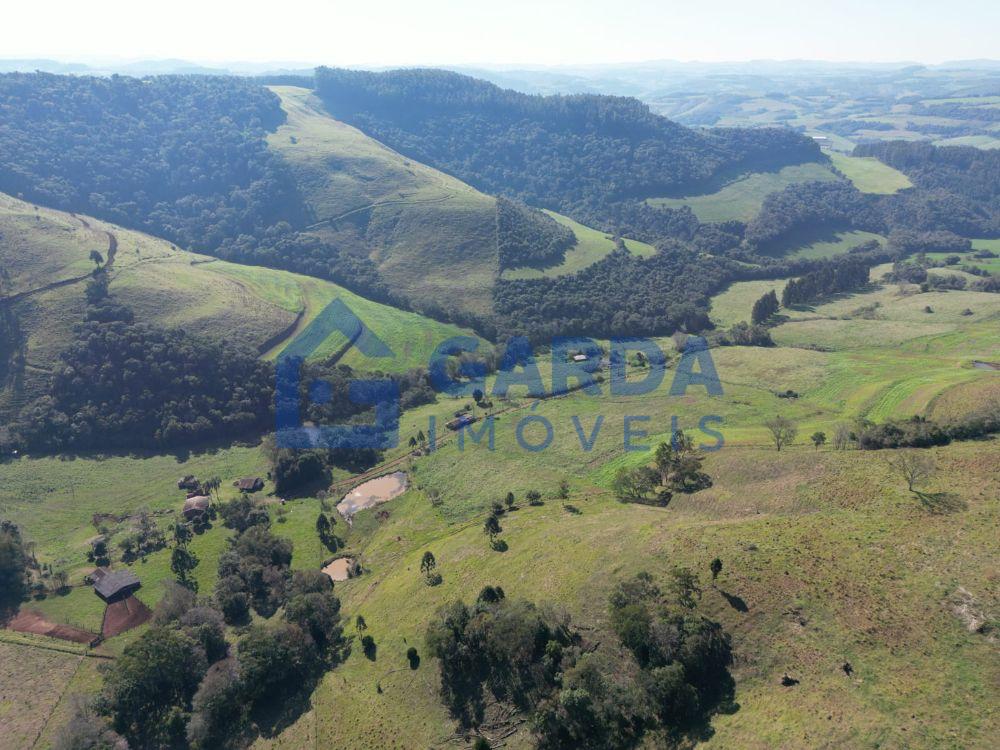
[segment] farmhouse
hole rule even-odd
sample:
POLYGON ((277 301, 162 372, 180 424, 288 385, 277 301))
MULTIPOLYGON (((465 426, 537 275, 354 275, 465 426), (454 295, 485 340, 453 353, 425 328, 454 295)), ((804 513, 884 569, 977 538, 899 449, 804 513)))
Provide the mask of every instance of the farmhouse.
POLYGON ((141 582, 130 570, 109 571, 104 568, 98 568, 90 575, 94 582, 94 590, 97 595, 106 602, 116 601, 129 596, 141 587, 141 582))
POLYGON ((252 493, 260 491, 264 488, 264 480, 259 477, 245 477, 234 482, 234 486, 238 488, 240 492, 247 493, 252 493))
POLYGON ((199 518, 207 512, 210 504, 210 498, 206 496, 196 496, 185 499, 182 511, 184 518, 189 521, 199 518))

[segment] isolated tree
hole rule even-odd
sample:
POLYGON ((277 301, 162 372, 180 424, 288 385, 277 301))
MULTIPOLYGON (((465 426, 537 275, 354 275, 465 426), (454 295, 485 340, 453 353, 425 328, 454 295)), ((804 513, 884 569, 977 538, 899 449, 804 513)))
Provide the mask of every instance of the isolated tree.
POLYGON ((515 507, 515 501, 514 497, 512 493, 507 493, 506 497, 504 498, 507 510, 513 510, 515 507))
POLYGON ((215 476, 203 482, 202 486, 207 492, 215 494, 217 501, 219 498, 219 488, 221 487, 222 481, 220 477, 215 476))
POLYGON ((771 318, 779 310, 779 302, 775 291, 771 290, 770 292, 764 295, 755 302, 752 309, 751 320, 752 324, 762 324, 771 318))
POLYGON ((104 259, 102 255, 99 251, 95 250, 91 250, 89 255, 89 259, 99 268, 103 265, 104 259))
POLYGON ((426 577, 430 577, 436 566, 436 560, 432 552, 428 550, 424 554, 422 558, 420 568, 426 577))
POLYGON ((316 529, 321 539, 322 539, 328 536, 330 532, 331 526, 329 519, 324 513, 320 513, 317 518, 316 523, 316 529))
POLYGON ((411 436, 408 442, 409 447, 414 449, 417 445, 417 440, 415 436, 411 436))
POLYGON ((825 433, 821 431, 814 432, 810 438, 814 445, 816 449, 817 449, 826 443, 827 438, 825 433))
POLYGON ((503 530, 496 515, 490 514, 484 523, 484 532, 489 536, 491 546, 496 546, 496 538, 503 530))
POLYGON ((558 497, 561 499, 568 499, 570 491, 569 483, 564 479, 562 479, 559 484, 558 497))
POLYGON ((190 525, 182 520, 179 519, 175 521, 173 528, 174 540, 176 546, 183 546, 190 542, 193 537, 193 532, 190 525))
POLYGON ((714 582, 717 578, 723 567, 723 564, 720 558, 716 557, 711 561, 710 566, 710 570, 712 575, 712 579, 714 582))
POLYGON ((910 450, 901 450, 888 459, 889 466, 902 478, 907 482, 909 491, 913 492, 915 487, 928 481, 936 475, 936 463, 933 455, 918 449, 910 450))
POLYGON ((613 481, 612 487, 618 499, 627 502, 644 502, 655 489, 659 477, 657 472, 647 466, 643 466, 632 469, 624 467, 619 469, 613 481))
POLYGON ((0 620, 4 617, 7 612, 16 611, 27 592, 27 571, 26 556, 18 527, 12 523, 4 521, 0 529, 0 620))
POLYGON ((368 627, 364 617, 362 615, 358 614, 355 619, 355 627, 359 635, 363 633, 368 627))
POLYGON ((69 577, 68 573, 64 570, 59 570, 54 572, 52 577, 55 584, 55 591, 61 591, 65 589, 68 583, 69 577))
POLYGON ((533 506, 541 505, 541 493, 536 490, 531 490, 526 493, 526 498, 529 504, 533 506))
POLYGON ((770 432, 777 450, 779 451, 785 446, 792 443, 798 434, 798 430, 795 424, 784 416, 778 415, 773 419, 765 422, 765 425, 770 432))

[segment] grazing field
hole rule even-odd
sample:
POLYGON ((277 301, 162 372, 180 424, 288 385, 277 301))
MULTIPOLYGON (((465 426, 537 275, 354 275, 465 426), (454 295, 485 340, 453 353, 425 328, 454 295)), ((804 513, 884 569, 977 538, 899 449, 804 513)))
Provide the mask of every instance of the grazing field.
POLYGON ((727 327, 742 321, 750 322, 750 318, 753 305, 759 298, 771 291, 775 291, 780 301, 782 292, 787 282, 786 278, 776 280, 758 280, 733 283, 723 292, 712 298, 711 305, 711 319, 717 326, 727 327))
MULTIPOLYGON (((985 637, 968 631, 947 604, 959 585, 994 607, 984 556, 997 515, 997 482, 989 467, 1000 455, 996 446, 966 444, 933 451, 955 481, 941 486, 957 496, 961 510, 943 516, 928 512, 884 466, 863 453, 798 448, 782 454, 760 448, 725 450, 710 457, 705 467, 716 481, 713 488, 660 509, 618 504, 592 484, 575 487, 570 500, 578 512, 569 514, 548 491, 542 507, 522 506, 502 518, 508 551, 491 551, 477 521, 446 526, 424 495, 415 490, 389 504, 393 514, 365 541, 366 575, 337 585, 347 615, 363 614, 379 649, 374 662, 357 655, 328 676, 313 696, 313 709, 273 742, 260 741, 259 747, 300 747, 310 740, 348 748, 432 746, 446 741, 453 728, 437 697, 434 663, 423 654, 423 631, 434 609, 457 596, 469 601, 484 584, 501 584, 508 595, 564 603, 577 624, 599 631, 607 626, 606 600, 614 581, 645 569, 661 580, 671 565, 689 565, 706 579, 709 560, 718 555, 726 567, 716 586, 705 588, 700 607, 734 634, 739 712, 714 719, 713 745, 726 748, 807 746, 820 734, 832 745, 934 747, 954 742, 963 747, 984 746, 996 727, 996 718, 977 710, 1000 674, 985 637), (433 551, 444 583, 431 589, 423 583, 418 564, 425 549, 433 551), (423 657, 419 670, 408 670, 404 653, 413 644, 423 657), (792 691, 779 685, 786 672, 801 681, 792 691), (846 661, 854 667, 850 677, 840 669, 846 661)), ((511 746, 527 746, 523 734, 511 746)), ((445 506, 458 496, 449 492, 445 506)))
MULTIPOLYGON (((992 581, 993 531, 1000 520, 1000 443, 992 439, 932 448, 939 474, 916 494, 887 465, 888 452, 814 449, 808 435, 852 420, 955 414, 994 392, 1000 373, 971 367, 972 359, 991 359, 1000 348, 998 296, 964 292, 901 293, 887 286, 794 312, 773 332, 781 347, 720 347, 711 353, 725 393, 710 397, 697 385, 680 397, 667 393, 678 361, 672 350, 663 384, 641 398, 577 392, 536 402, 515 390, 496 421, 493 446, 441 430, 438 451, 406 458, 406 441, 435 416, 439 425, 468 399, 443 399, 403 415, 400 446, 387 454, 410 479, 408 492, 333 527, 365 573, 336 585, 348 636, 356 640, 352 618, 362 614, 378 647, 373 661, 356 644, 346 662, 328 674, 311 697, 311 707, 277 737, 259 739, 256 748, 346 747, 428 748, 449 742, 455 726, 438 698, 437 664, 426 652, 423 632, 437 607, 457 597, 471 601, 482 586, 500 584, 510 596, 560 603, 591 638, 610 648, 606 599, 615 582, 645 568, 661 582, 673 565, 688 565, 702 577, 701 609, 733 633, 738 712, 714 718, 712 744, 722 748, 812 747, 819 736, 832 746, 985 747, 1000 728, 997 717, 981 711, 1000 675, 994 643, 968 628, 955 603, 961 587, 985 613, 1000 607, 992 581), (703 415, 721 416, 722 450, 707 453, 704 467, 714 485, 693 495, 676 495, 666 508, 620 504, 609 491, 616 469, 649 462, 649 451, 625 452, 625 417, 644 417, 632 444, 650 447, 669 434, 672 416, 701 443, 715 442, 696 428, 703 415), (506 552, 492 551, 481 527, 488 507, 512 491, 518 508, 501 515, 506 552), (517 423, 526 415, 548 419, 554 438, 545 451, 527 451, 516 441, 517 423), (776 452, 762 423, 777 413, 791 418, 800 428, 794 445, 776 452), (420 558, 432 550, 443 583, 429 588, 420 573, 420 558), (822 352, 801 327, 830 325, 822 352), (586 436, 603 419, 590 451, 582 449, 574 417, 586 436), (709 585, 708 562, 718 556, 725 566, 716 584, 709 585), (413 645, 422 657, 418 669, 409 668, 405 653, 413 645), (529 489, 543 494, 540 507, 524 501, 529 489), (789 689, 779 683, 786 673, 800 682, 789 689), (569 497, 558 498, 558 484, 566 479, 569 497)), ((266 470, 260 449, 250 447, 177 458, 23 459, 1 465, 0 506, 36 542, 39 559, 82 570, 94 512, 128 514, 145 505, 165 524, 181 502, 175 478, 188 473, 223 476, 223 496, 231 495, 230 478, 266 470)), ((317 569, 333 556, 315 534, 319 500, 306 498, 269 504, 273 531, 294 541, 293 569, 317 569)), ((713 313, 724 323, 746 318, 752 302, 779 281, 736 284, 714 300, 713 313)), ((230 533, 218 523, 191 543, 201 562, 194 572, 202 593, 211 591, 219 555, 230 533)), ((168 549, 130 566, 144 582, 138 597, 152 606, 170 577, 168 549)), ((72 594, 40 603, 69 619, 93 604, 72 594)), ((56 699, 31 707, 32 726, 42 726, 56 699)), ((134 630, 101 647, 113 655, 138 635, 134 630)), ((530 444, 545 439, 537 424, 522 432, 530 444)), ((523 727, 507 746, 530 746, 523 727)), ((94 691, 93 679, 70 684, 73 690, 94 691)), ((644 368, 630 368, 632 381, 648 375, 644 368)), ((64 697, 51 721, 63 716, 64 697)), ((333 505, 352 484, 330 497, 333 505)))
POLYGON ((495 201, 453 177, 406 158, 354 128, 331 118, 311 91, 299 87, 277 86, 271 88, 280 98, 288 120, 267 138, 269 147, 287 161, 296 177, 298 187, 313 215, 317 235, 356 254, 372 257, 386 281, 415 302, 488 313, 492 302, 491 292, 498 263, 495 230, 495 201))
POLYGON ((834 166, 851 180, 860 191, 867 193, 890 194, 906 188, 912 187, 912 183, 904 174, 873 157, 855 157, 831 152, 830 157, 834 166))
POLYGON ((756 172, 741 176, 714 193, 673 198, 654 198, 647 201, 650 205, 676 209, 688 205, 701 222, 749 221, 758 214, 765 198, 771 193, 782 190, 793 184, 814 181, 833 181, 839 179, 825 164, 815 163, 786 166, 776 172, 756 172))
MULTIPOLYGON (((524 268, 503 270, 502 278, 506 280, 529 279, 547 277, 555 277, 575 273, 603 259, 615 249, 615 242, 611 236, 581 224, 569 218, 551 211, 546 211, 553 219, 574 231, 578 243, 566 252, 564 261, 559 265, 544 269, 524 268)), ((649 244, 630 239, 624 239, 625 245, 635 256, 650 257, 657 251, 649 244)))

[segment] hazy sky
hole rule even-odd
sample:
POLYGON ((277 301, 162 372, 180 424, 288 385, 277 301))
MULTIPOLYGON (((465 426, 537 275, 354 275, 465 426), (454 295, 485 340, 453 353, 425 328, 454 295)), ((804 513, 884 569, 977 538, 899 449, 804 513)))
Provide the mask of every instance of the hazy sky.
POLYGON ((787 0, 536 0, 324 0, 266 1, 175 0, 154 2, 138 0, 14 0, 0 11, 0 57, 47 57, 65 60, 181 58, 203 62, 240 61, 278 61, 343 65, 486 64, 565 64, 625 62, 659 59, 726 61, 757 59, 803 59, 930 62, 1000 56, 1000 1, 991 0, 816 0, 795 3, 787 0))

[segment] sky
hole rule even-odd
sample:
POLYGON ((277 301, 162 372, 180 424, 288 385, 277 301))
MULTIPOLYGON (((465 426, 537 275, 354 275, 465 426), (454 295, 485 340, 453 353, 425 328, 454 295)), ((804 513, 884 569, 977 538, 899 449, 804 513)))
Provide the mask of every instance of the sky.
POLYGON ((931 63, 961 59, 1000 58, 1000 2, 993 0, 818 0, 794 3, 784 0, 540 0, 295 0, 287 3, 253 0, 174 0, 154 3, 141 0, 31 0, 6 3, 0 17, 0 58, 43 58, 81 62, 173 58, 209 63, 246 61, 357 66, 420 65, 572 65, 633 62, 664 59, 708 62, 777 59, 883 62, 908 61, 931 63))

